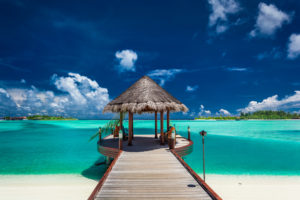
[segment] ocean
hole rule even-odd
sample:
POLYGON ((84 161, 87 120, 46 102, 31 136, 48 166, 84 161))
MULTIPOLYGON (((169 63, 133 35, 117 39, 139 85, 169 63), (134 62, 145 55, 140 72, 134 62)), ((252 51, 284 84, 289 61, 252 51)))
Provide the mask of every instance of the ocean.
MULTIPOLYGON (((208 133, 205 140, 206 173, 211 174, 240 175, 300 175, 300 120, 246 121, 204 121, 182 120, 172 120, 171 124, 175 126, 179 134, 187 137, 187 127, 191 126, 191 137, 194 143, 194 151, 183 159, 198 173, 202 174, 202 144, 199 132, 204 129, 208 133)), ((95 134, 100 126, 104 126, 108 121, 104 120, 49 121, 0 121, 0 175, 19 175, 42 174, 80 174, 91 179, 100 179, 107 167, 103 164, 95 165, 104 161, 104 157, 97 152, 96 139, 89 141, 90 137, 95 134)), ((136 120, 134 123, 134 130, 135 134, 154 134, 154 121, 146 120, 136 120)))

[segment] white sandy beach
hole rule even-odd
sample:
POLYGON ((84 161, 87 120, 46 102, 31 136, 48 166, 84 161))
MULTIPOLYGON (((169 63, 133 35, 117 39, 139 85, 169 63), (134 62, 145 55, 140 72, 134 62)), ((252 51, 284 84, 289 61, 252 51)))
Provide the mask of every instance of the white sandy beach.
MULTIPOLYGON (((2 175, 0 178, 0 195, 1 199, 10 200, 18 199, 31 200, 38 200, 43 199, 48 200, 78 200, 87 199, 90 194, 98 182, 78 175, 5 175, 7 176, 2 175)), ((213 175, 207 174, 207 183, 225 200, 272 200, 287 200, 300 198, 300 176, 245 176, 223 175, 213 175)))
POLYGON ((11 200, 15 200, 19 199, 30 200, 82 200, 87 199, 97 184, 98 182, 94 180, 89 179, 79 175, 0 175, 0 199, 11 200))
POLYGON ((214 191, 218 194, 225 200, 289 200, 300 199, 300 176, 250 176, 242 175, 244 176, 226 175, 212 175, 208 174, 206 177, 206 182, 211 186, 214 191))

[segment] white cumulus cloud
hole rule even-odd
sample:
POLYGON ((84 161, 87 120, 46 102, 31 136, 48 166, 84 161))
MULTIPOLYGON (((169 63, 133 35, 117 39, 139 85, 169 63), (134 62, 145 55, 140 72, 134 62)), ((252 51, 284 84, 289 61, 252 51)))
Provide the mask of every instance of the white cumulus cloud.
POLYGON ((119 68, 121 71, 119 72, 130 71, 135 71, 135 62, 137 61, 138 57, 137 53, 132 50, 127 49, 127 50, 118 51, 115 53, 115 57, 118 59, 119 63, 119 68))
POLYGON ((289 38, 288 49, 288 53, 287 57, 290 59, 296 59, 300 54, 300 34, 292 34, 289 38))
POLYGON ((216 29, 216 33, 222 33, 226 31, 229 27, 228 20, 228 15, 231 15, 236 13, 240 11, 241 10, 240 6, 238 2, 234 0, 208 0, 209 5, 210 3, 211 9, 211 13, 209 17, 209 27, 215 27, 216 29))
POLYGON ((187 85, 186 90, 188 92, 193 92, 197 90, 198 89, 198 85, 192 86, 187 85))
POLYGON ((54 82, 55 86, 56 84, 57 89, 62 90, 60 91, 66 92, 70 95, 72 99, 80 104, 85 104, 86 102, 86 100, 82 93, 81 93, 79 88, 77 87, 77 83, 74 76, 64 77, 58 77, 55 75, 53 76, 54 82))
POLYGON ((261 110, 287 110, 291 109, 300 108, 300 91, 295 91, 295 94, 288 96, 282 99, 280 99, 279 100, 278 95, 274 95, 265 99, 260 102, 256 101, 250 101, 247 107, 239 109, 238 110, 238 111, 246 113, 249 112, 253 112, 261 110))
POLYGON ((9 97, 9 95, 5 89, 1 88, 0 89, 0 94, 5 95, 8 99, 9 97))
POLYGON ((155 69, 157 70, 150 71, 147 75, 152 78, 156 80, 158 80, 161 82, 159 83, 162 87, 165 83, 166 82, 172 80, 175 76, 176 74, 184 72, 184 70, 182 69, 155 69))
POLYGON ((211 111, 210 110, 206 110, 203 112, 207 115, 211 115, 211 111))
POLYGON ((67 77, 60 77, 56 75, 52 75, 52 80, 59 93, 55 93, 54 91, 46 90, 40 90, 33 86, 26 88, 0 88, 0 111, 1 109, 0 115, 25 115, 34 114, 55 115, 70 116, 80 118, 94 118, 100 116, 102 108, 109 102, 109 97, 108 90, 99 86, 97 82, 85 76, 75 73, 69 73, 67 77))
POLYGON ((224 109, 220 109, 219 112, 220 114, 225 115, 229 115, 232 114, 228 111, 224 109))
POLYGON ((204 105, 200 105, 199 111, 198 115, 200 116, 207 115, 205 116, 210 115, 211 115, 211 111, 209 110, 205 110, 205 109, 204 105))
POLYGON ((288 14, 280 10, 274 5, 272 4, 268 5, 265 3, 259 3, 258 8, 259 10, 258 15, 254 29, 250 32, 250 37, 255 37, 259 35, 266 36, 271 36, 279 29, 285 24, 290 23, 292 20, 292 14, 288 14))

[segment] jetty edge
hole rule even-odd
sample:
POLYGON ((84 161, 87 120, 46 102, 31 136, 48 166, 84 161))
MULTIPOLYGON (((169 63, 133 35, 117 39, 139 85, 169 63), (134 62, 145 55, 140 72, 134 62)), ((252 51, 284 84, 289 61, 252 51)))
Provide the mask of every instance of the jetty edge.
POLYGON ((107 157, 114 156, 113 160, 90 196, 88 200, 111 199, 164 199, 168 198, 173 199, 197 199, 206 200, 210 199, 217 200, 223 199, 215 193, 190 167, 181 157, 192 152, 193 146, 193 142, 179 135, 176 138, 177 142, 175 148, 170 150, 167 145, 161 146, 159 140, 153 140, 153 135, 135 135, 134 146, 125 146, 123 151, 116 148, 118 142, 111 135, 104 138, 101 143, 98 143, 98 151, 107 157), (114 149, 114 154, 111 153, 114 149))
POLYGON ((170 126, 170 112, 187 112, 188 108, 181 102, 170 94, 148 76, 143 76, 119 96, 110 102, 104 107, 103 112, 111 112, 120 114, 120 118, 112 128, 112 133, 103 139, 101 137, 101 129, 99 129, 99 134, 98 151, 105 156, 107 165, 113 160, 102 178, 90 196, 88 200, 95 199, 156 199, 183 199, 220 200, 221 198, 183 161, 182 157, 192 152, 193 143, 190 139, 186 139, 177 134, 175 126, 170 126), (134 131, 133 114, 154 113, 155 131, 154 135, 150 134, 146 135, 141 131, 134 131), (128 113, 128 131, 123 127, 124 114, 128 113), (158 129, 158 113, 160 113, 160 132, 158 129), (164 115, 166 115, 166 131, 164 128, 164 115), (128 145, 122 144, 128 139, 128 145))

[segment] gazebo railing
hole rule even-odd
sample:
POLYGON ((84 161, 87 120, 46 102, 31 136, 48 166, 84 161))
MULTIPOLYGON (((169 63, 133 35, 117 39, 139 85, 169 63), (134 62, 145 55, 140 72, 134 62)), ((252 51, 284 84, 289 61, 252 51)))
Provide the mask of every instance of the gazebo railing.
POLYGON ((107 135, 106 137, 98 141, 97 146, 98 152, 105 156, 112 158, 116 158, 118 155, 120 151, 119 148, 108 147, 104 145, 104 140, 108 138, 111 135, 107 135))
POLYGON ((122 150, 118 150, 117 148, 118 152, 117 154, 114 158, 114 159, 108 168, 105 173, 102 177, 97 185, 90 196, 89 196, 88 200, 94 200, 94 199, 96 195, 100 190, 108 176, 113 167, 118 159, 122 152, 122 150))
POLYGON ((188 144, 184 146, 172 149, 171 150, 171 151, 174 155, 186 169, 194 178, 209 195, 213 200, 222 200, 222 198, 211 188, 209 186, 191 167, 184 161, 182 157, 187 155, 191 153, 193 150, 193 143, 190 139, 188 144))
POLYGON ((191 152, 192 154, 193 148, 193 142, 191 141, 189 141, 189 144, 185 146, 177 148, 174 149, 175 152, 181 157, 183 157, 190 154, 191 152))

